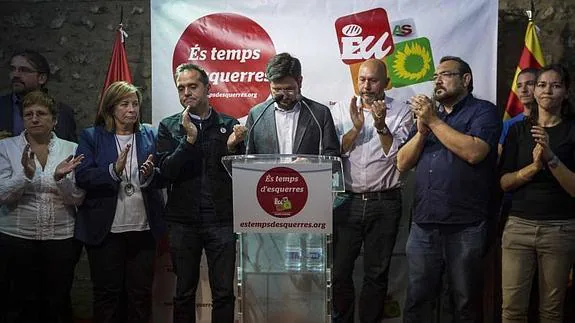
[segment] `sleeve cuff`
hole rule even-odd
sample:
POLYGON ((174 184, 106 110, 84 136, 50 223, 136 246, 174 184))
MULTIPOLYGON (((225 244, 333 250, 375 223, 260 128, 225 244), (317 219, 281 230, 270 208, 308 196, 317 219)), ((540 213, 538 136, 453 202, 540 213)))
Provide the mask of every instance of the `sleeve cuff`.
POLYGON ((140 186, 141 188, 145 188, 149 186, 151 182, 152 182, 156 172, 156 168, 154 168, 154 170, 151 175, 146 178, 144 178, 140 176, 140 186))
POLYGON ((122 179, 118 177, 114 169, 114 164, 112 163, 110 163, 109 168, 109 173, 112 178, 117 182, 121 182, 122 180, 122 179))

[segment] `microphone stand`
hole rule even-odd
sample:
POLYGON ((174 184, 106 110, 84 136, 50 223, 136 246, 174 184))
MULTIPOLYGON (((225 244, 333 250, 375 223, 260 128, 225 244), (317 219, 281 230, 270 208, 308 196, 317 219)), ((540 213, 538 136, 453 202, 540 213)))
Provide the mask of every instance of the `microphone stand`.
POLYGON ((283 98, 283 94, 278 94, 273 97, 273 98, 271 102, 267 104, 260 115, 256 118, 254 122, 251 126, 248 132, 248 134, 246 140, 246 150, 245 155, 249 155, 250 143, 251 135, 255 126, 259 121, 269 107, 276 102, 281 101, 283 98))

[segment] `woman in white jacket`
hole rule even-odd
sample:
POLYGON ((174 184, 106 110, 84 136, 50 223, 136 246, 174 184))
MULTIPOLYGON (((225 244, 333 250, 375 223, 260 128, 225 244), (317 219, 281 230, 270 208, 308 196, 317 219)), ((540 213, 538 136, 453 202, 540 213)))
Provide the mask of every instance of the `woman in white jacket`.
POLYGON ((22 116, 25 130, 18 136, 0 140, 0 292, 6 308, 1 311, 0 321, 4 322, 73 322, 70 300, 70 291, 72 284, 75 266, 81 252, 82 244, 73 238, 76 206, 82 202, 85 193, 75 186, 73 170, 82 160, 83 156, 73 157, 78 144, 58 138, 53 131, 57 118, 56 106, 53 98, 41 91, 34 91, 24 96, 22 104, 22 116), (3 321, 1 315, 6 315, 3 321))

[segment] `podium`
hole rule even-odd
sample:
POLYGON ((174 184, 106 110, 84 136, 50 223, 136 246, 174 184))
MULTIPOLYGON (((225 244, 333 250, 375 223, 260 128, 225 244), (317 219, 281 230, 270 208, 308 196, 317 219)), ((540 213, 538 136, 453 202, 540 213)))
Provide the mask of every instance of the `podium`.
POLYGON ((222 162, 233 180, 234 231, 238 233, 237 286, 237 317, 240 322, 285 322, 304 323, 331 322, 331 274, 332 262, 331 235, 333 228, 332 216, 334 192, 344 192, 344 182, 340 157, 311 155, 235 155, 223 157, 222 162))

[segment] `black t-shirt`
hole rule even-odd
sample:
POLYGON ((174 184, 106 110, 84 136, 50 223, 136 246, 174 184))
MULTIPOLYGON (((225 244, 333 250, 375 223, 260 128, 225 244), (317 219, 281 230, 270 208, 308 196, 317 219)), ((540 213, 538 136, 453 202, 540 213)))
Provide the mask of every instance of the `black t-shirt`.
MULTIPOLYGON (((546 165, 527 183, 517 188, 513 192, 512 204, 510 213, 516 216, 531 220, 559 220, 575 218, 575 198, 571 197, 561 186, 546 165)), ((530 132, 531 126, 527 120, 523 120, 512 126, 506 139, 502 156, 502 174, 514 172, 532 163, 535 144, 530 132)), ((565 120, 555 126, 545 128, 549 136, 551 150, 571 172, 575 170, 575 121, 565 120)))

